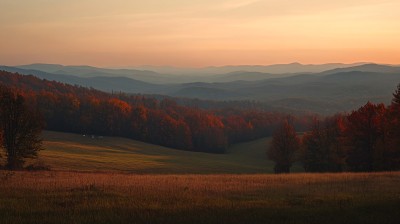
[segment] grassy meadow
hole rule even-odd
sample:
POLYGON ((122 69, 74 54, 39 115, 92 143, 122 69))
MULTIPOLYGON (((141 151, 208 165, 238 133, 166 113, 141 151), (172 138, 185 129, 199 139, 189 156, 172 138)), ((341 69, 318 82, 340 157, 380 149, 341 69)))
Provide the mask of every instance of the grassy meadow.
MULTIPOLYGON (((310 174, 301 173, 281 175, 267 174, 273 171, 273 163, 266 159, 265 151, 270 139, 267 138, 230 147, 227 154, 221 155, 176 150, 126 139, 106 137, 99 139, 79 135, 53 132, 44 132, 44 150, 40 152, 40 162, 51 167, 52 171, 12 171, 0 170, 0 224, 52 223, 192 223, 331 223, 397 223, 400 218, 400 172, 372 173, 310 174)), ((295 165, 292 171, 301 171, 300 165, 295 165)))
POLYGON ((45 223, 215 223, 397 223, 400 218, 400 172, 363 174, 338 174, 238 175, 221 174, 217 175, 140 175, 136 174, 46 171, 31 172, 23 171, 18 172, 0 171, 0 224, 45 223))
MULTIPOLYGON (((269 145, 270 138, 266 138, 246 143, 236 144, 229 148, 227 154, 213 154, 178 150, 150 144, 129 139, 112 137, 106 137, 99 139, 81 135, 46 131, 43 135, 45 149, 39 153, 40 161, 49 166, 54 170, 93 171, 105 171, 137 173, 176 174, 210 174, 221 173, 242 174, 273 173, 273 162, 268 160, 267 161, 266 150, 269 145)), ((300 166, 293 166, 293 172, 302 170, 300 166)))

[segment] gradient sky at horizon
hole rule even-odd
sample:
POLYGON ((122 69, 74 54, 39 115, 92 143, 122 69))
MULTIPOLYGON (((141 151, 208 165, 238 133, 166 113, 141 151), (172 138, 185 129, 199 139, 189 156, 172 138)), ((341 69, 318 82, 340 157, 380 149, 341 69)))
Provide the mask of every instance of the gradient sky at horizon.
POLYGON ((350 63, 355 62, 371 62, 393 64, 400 64, 400 0, 295 0, 148 0, 144 1, 132 0, 0 0, 0 64, 11 65, 35 63, 56 63, 68 65, 80 65, 85 64, 104 67, 114 66, 161 65, 188 67, 254 64, 258 65, 295 62, 316 64, 334 62, 350 63))

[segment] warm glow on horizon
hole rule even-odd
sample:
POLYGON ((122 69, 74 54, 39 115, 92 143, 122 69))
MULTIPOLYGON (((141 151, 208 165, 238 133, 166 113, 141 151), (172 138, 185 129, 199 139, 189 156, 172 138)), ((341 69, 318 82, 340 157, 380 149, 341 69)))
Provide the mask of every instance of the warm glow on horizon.
POLYGON ((86 64, 104 67, 111 66, 161 65, 189 67, 249 64, 267 64, 296 62, 316 64, 334 62, 350 63, 355 62, 371 62, 393 64, 400 64, 400 0, 356 0, 352 1, 302 0, 295 1, 281 0, 170 0, 166 1, 156 0, 139 1, 135 0, 116 0, 112 1, 96 0, 0 0, 0 64, 10 65, 36 63, 86 64))

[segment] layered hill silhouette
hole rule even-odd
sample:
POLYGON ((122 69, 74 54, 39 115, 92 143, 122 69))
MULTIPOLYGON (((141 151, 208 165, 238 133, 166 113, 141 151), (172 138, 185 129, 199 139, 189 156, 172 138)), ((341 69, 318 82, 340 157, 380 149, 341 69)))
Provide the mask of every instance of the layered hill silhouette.
POLYGON ((368 101, 390 103, 392 91, 400 81, 400 67, 374 64, 363 64, 354 66, 349 66, 341 64, 315 65, 316 66, 296 64, 267 66, 236 66, 218 67, 219 71, 225 70, 230 72, 223 74, 205 75, 204 71, 211 68, 200 69, 199 72, 203 71, 203 75, 198 75, 189 74, 185 76, 179 74, 171 75, 158 73, 154 71, 125 69, 106 69, 87 66, 68 66, 39 64, 11 67, 1 66, 0 70, 15 72, 26 75, 31 74, 39 78, 88 87, 110 92, 115 91, 138 94, 154 94, 185 98, 195 98, 209 100, 255 100, 272 107, 288 110, 300 110, 328 114, 355 109, 368 101), (253 70, 255 68, 278 72, 283 72, 282 74, 266 73, 253 70), (249 69, 254 71, 228 71, 233 68, 240 69, 249 69), (300 72, 291 74, 296 67, 300 72), (319 72, 306 72, 306 69, 319 72), (287 70, 283 70, 286 65, 287 70), (205 81, 195 81, 200 79, 205 81), (321 70, 334 67, 327 70, 321 70))
POLYGON ((238 66, 206 67, 204 68, 185 68, 163 67, 146 66, 126 69, 118 69, 98 68, 90 66, 66 66, 54 64, 36 64, 16 66, 17 68, 42 71, 53 74, 72 75, 82 77, 108 76, 112 77, 121 76, 148 82, 164 84, 169 83, 209 82, 222 82, 243 80, 248 81, 277 77, 288 76, 296 74, 312 73, 316 73, 334 69, 346 68, 364 64, 366 63, 344 64, 336 63, 316 65, 305 65, 297 63, 281 64, 263 66, 252 65, 238 66))

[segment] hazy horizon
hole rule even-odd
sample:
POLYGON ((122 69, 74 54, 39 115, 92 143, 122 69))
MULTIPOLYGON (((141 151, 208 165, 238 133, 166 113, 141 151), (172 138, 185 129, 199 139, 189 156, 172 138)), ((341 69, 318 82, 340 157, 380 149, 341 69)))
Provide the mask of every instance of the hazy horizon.
POLYGON ((0 64, 30 64, 40 62, 55 64, 74 64, 108 67, 141 66, 145 65, 183 67, 201 67, 231 65, 256 65, 285 64, 295 62, 306 64, 321 64, 334 62, 349 63, 365 61, 383 64, 399 64, 400 46, 397 41, 400 37, 400 1, 391 0, 321 1, 312 0, 288 1, 266 0, 222 0, 218 1, 204 0, 187 1, 181 0, 171 0, 167 2, 158 0, 138 1, 117 0, 112 2, 89 0, 82 1, 74 0, 65 1, 35 0, 19 1, 1 0, 0 17, 1 41, 0 64))
POLYGON ((86 66, 98 68, 111 69, 125 69, 144 68, 148 67, 149 68, 162 68, 187 69, 200 69, 224 67, 253 67, 251 66, 258 67, 256 66, 264 67, 282 65, 292 65, 311 66, 334 65, 353 65, 372 64, 392 66, 400 66, 397 64, 391 64, 371 62, 367 62, 355 61, 356 62, 345 63, 339 62, 317 63, 311 63, 289 62, 285 63, 267 64, 228 64, 216 65, 194 66, 187 66, 161 65, 153 65, 149 64, 137 65, 132 65, 110 66, 98 66, 90 64, 69 64, 55 63, 37 62, 22 64, 0 64, 4 66, 14 67, 32 65, 59 65, 68 67, 69 66, 73 67, 86 66))

